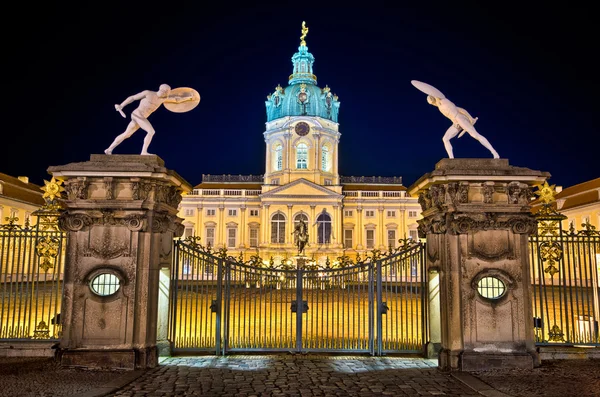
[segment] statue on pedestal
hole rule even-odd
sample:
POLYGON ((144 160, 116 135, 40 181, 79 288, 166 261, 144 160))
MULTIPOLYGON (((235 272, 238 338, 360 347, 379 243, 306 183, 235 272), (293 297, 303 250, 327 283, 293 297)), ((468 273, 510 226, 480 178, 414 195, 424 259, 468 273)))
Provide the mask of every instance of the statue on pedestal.
POLYGON ((155 131, 153 127, 147 118, 164 103, 165 107, 170 111, 179 113, 191 110, 197 106, 200 100, 200 96, 197 91, 191 88, 183 87, 172 90, 168 84, 161 84, 158 91, 145 90, 129 97, 120 104, 115 104, 115 109, 126 119, 126 115, 121 109, 136 100, 140 101, 139 105, 131 114, 131 121, 124 132, 117 136, 109 147, 104 151, 106 155, 111 155, 113 150, 124 140, 132 136, 134 132, 141 128, 146 132, 141 155, 150 155, 147 150, 155 131))
POLYGON ((298 223, 295 226, 294 233, 293 231, 294 237, 294 242, 298 249, 298 255, 303 255, 305 247, 308 242, 308 227, 306 223, 303 219, 300 219, 298 223))
POLYGON ((450 143, 450 139, 454 138, 457 134, 459 138, 466 132, 481 143, 486 148, 491 152, 494 158, 499 158, 499 155, 486 138, 477 132, 474 125, 478 118, 474 118, 464 109, 458 107, 444 96, 438 89, 428 84, 412 79, 411 84, 424 93, 428 94, 427 99, 428 103, 439 108, 440 112, 445 116, 451 120, 453 124, 447 130, 443 138, 444 145, 449 157, 454 158, 453 153, 453 149, 450 143))

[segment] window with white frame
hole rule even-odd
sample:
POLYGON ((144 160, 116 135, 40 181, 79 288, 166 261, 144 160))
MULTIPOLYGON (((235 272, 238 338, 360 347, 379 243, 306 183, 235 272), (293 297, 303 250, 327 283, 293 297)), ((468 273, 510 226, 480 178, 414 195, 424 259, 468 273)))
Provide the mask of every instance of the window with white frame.
POLYGON ((330 179, 325 179, 324 181, 324 185, 327 186, 332 186, 333 184, 332 180, 330 179))
POLYGON ((396 215, 396 211, 394 210, 388 210, 387 213, 387 217, 395 217, 396 215))
POLYGON ((297 169, 307 169, 308 150, 308 146, 304 143, 301 143, 297 145, 296 152, 297 169))
POLYGON ((216 210, 214 209, 207 209, 206 211, 206 215, 209 216, 215 216, 216 210))
POLYGON ((353 211, 351 210, 344 210, 344 216, 347 217, 352 217, 353 215, 353 211))
POLYGON ((322 171, 329 171, 329 151, 328 147, 324 145, 321 149, 321 157, 322 171))
POLYGON ((188 209, 190 208, 184 210, 186 211, 184 212, 185 216, 193 216, 194 214, 194 209, 188 209))
POLYGON ((415 210, 409 210, 408 212, 408 216, 411 218, 417 217, 417 211, 415 210))
POLYGON ((206 240, 205 238, 206 244, 207 246, 214 247, 215 243, 215 228, 211 226, 206 228, 206 240))
POLYGON ((279 178, 274 178, 271 180, 271 184, 274 185, 279 185, 279 178))
POLYGON ((351 249, 353 246, 353 230, 351 229, 345 229, 344 232, 344 248, 349 249, 351 249))
POLYGON ((373 249, 375 246, 375 230, 373 229, 367 229, 366 232, 366 248, 369 249, 373 249))
POLYGON ((249 246, 252 247, 258 247, 258 243, 259 229, 258 227, 250 227, 249 232, 249 246))
POLYGON ((227 230, 227 236, 228 234, 227 241, 227 247, 230 248, 235 248, 236 246, 237 228, 231 227, 230 226, 227 230))
POLYGON ((10 209, 10 217, 13 218, 17 218, 18 216, 18 210, 16 209, 10 209))
POLYGON ((259 216, 259 210, 257 209, 250 209, 250 216, 259 216))
POLYGON ((228 209, 228 216, 237 216, 237 209, 228 209))
POLYGON ((396 230, 394 229, 388 229, 387 232, 387 239, 388 247, 392 249, 396 247, 396 230))
POLYGON ((285 216, 281 213, 275 213, 271 218, 271 243, 276 243, 281 244, 285 242, 285 216))
POLYGON ((186 226, 184 230, 183 240, 184 238, 190 237, 194 235, 194 228, 190 226, 186 226))
POLYGON ((317 218, 317 240, 318 244, 326 244, 330 243, 331 237, 331 218, 328 213, 322 212, 317 218))
POLYGON ((375 215, 375 211, 373 210, 365 210, 365 216, 368 217, 374 217, 375 215))
POLYGON ((409 230, 409 238, 413 240, 414 241, 418 241, 418 231, 416 229, 413 229, 409 230))
POLYGON ((283 162, 282 157, 282 146, 281 144, 277 144, 274 151, 275 156, 274 161, 274 166, 275 171, 279 171, 282 170, 282 166, 283 162))

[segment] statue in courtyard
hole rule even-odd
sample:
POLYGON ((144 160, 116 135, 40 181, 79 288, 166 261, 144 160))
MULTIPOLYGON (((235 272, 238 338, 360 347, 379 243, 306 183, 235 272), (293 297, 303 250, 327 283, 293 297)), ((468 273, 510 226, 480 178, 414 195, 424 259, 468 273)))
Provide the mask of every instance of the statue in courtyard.
POLYGON ((308 227, 306 222, 301 218, 295 226, 294 233, 293 231, 294 237, 294 242, 298 249, 298 255, 304 254, 305 247, 308 242, 308 227))
POLYGON ((458 107, 444 96, 444 94, 434 87, 428 84, 412 79, 411 84, 421 91, 427 94, 427 99, 428 103, 439 108, 440 112, 452 121, 452 125, 448 129, 443 137, 444 146, 448 154, 449 158, 454 158, 452 145, 450 143, 450 139, 454 138, 457 134, 459 139, 466 132, 480 143, 491 152, 494 158, 499 158, 499 155, 486 138, 477 132, 474 125, 478 118, 474 118, 464 109, 458 107))
POLYGON ((145 90, 126 99, 120 104, 115 104, 115 108, 125 119, 127 115, 121 110, 126 106, 134 101, 139 100, 139 105, 131 114, 131 120, 124 132, 117 136, 109 147, 104 151, 106 155, 111 155, 113 150, 123 141, 132 136, 134 132, 141 128, 142 130, 146 131, 141 155, 151 155, 147 151, 155 131, 153 127, 147 118, 157 109, 163 104, 169 110, 173 112, 180 113, 189 111, 196 107, 200 100, 200 96, 197 91, 191 88, 182 87, 171 90, 170 86, 166 84, 161 84, 158 91, 145 90))

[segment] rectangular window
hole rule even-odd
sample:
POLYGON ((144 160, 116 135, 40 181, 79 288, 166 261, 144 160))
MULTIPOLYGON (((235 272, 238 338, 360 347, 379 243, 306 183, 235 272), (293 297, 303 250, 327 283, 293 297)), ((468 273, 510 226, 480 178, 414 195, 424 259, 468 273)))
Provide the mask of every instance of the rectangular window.
POLYGON ((229 209, 228 211, 228 215, 231 216, 237 216, 237 210, 235 209, 229 209))
POLYGON ((18 210, 16 209, 11 209, 10 212, 10 216, 11 218, 15 218, 18 217, 18 210))
POLYGON ((417 211, 415 210, 409 210, 408 212, 408 216, 411 218, 417 217, 417 211))
POLYGON ((353 211, 351 210, 345 210, 344 212, 344 216, 347 217, 352 217, 353 215, 353 211))
POLYGON ((279 178, 275 178, 271 180, 271 184, 274 185, 279 185, 279 178))
POLYGON ((296 156, 297 154, 297 169, 307 169, 308 147, 304 144, 302 143, 297 146, 296 156))
POLYGON ((375 230, 373 229, 367 229, 366 232, 366 248, 369 249, 373 249, 375 244, 375 230))
POLYGON ((418 241, 418 231, 416 230, 409 230, 409 237, 414 241, 418 241))
POLYGON ((259 230, 260 229, 252 227, 254 228, 250 228, 249 235, 249 243, 250 247, 258 247, 258 240, 259 230))
POLYGON ((328 179, 325 179, 324 181, 324 185, 327 186, 331 186, 332 184, 332 180, 328 179))
POLYGON ((206 215, 209 216, 215 216, 216 210, 214 209, 207 209, 206 211, 206 215))
POLYGON ((590 217, 588 216, 583 216, 582 219, 582 225, 584 225, 590 223, 590 217))
POLYGON ((344 248, 351 249, 353 245, 353 230, 351 229, 347 229, 345 230, 344 231, 344 248))
POLYGON ((396 215, 394 210, 388 210, 387 213, 387 217, 395 217, 396 215))
POLYGON ((184 231, 183 239, 184 238, 185 240, 185 238, 193 236, 194 232, 194 229, 191 227, 186 227, 184 231))
POLYGON ((193 216, 194 214, 194 209, 185 209, 185 216, 193 216))
POLYGON ((368 217, 372 217, 376 216, 374 214, 374 210, 366 210, 365 212, 365 216, 368 217))
POLYGON ((206 230, 206 238, 205 243, 206 241, 206 246, 214 247, 215 241, 215 228, 213 227, 207 227, 206 230))
POLYGON ((259 210, 257 209, 251 209, 250 212, 250 216, 259 216, 259 210))
POLYGON ((229 228, 228 231, 228 240, 227 247, 230 248, 235 248, 236 246, 236 235, 237 229, 233 228, 229 228))
POLYGON ((396 230, 389 229, 387 232, 388 246, 390 248, 395 248, 396 246, 396 230))

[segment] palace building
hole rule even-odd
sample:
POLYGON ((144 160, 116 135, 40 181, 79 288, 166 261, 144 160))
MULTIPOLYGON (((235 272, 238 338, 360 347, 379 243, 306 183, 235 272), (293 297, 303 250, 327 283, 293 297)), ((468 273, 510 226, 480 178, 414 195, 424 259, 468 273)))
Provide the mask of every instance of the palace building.
POLYGON ((304 254, 322 266, 329 260, 334 266, 338 258, 345 257, 354 260, 358 255, 362 258, 374 250, 386 251, 399 245, 399 240, 407 238, 417 239, 417 221, 421 211, 416 197, 410 197, 400 177, 341 176, 338 165, 341 135, 338 122, 340 100, 326 84, 324 88, 319 87, 313 69, 315 59, 309 51, 304 38, 308 29, 304 29, 298 51, 292 57, 293 70, 286 87, 278 85, 265 102, 267 121, 263 135, 266 147, 265 175, 202 175, 202 181, 181 201, 179 217, 184 218, 185 236, 200 237, 200 244, 218 249, 226 248, 229 255, 247 260, 258 253, 263 260, 292 261, 299 255, 293 236, 294 225, 302 219, 308 224, 309 240, 304 254))
POLYGON ((44 203, 43 194, 40 186, 29 182, 29 178, 25 176, 14 177, 0 172, 0 224, 9 223, 22 226, 26 224, 36 223, 32 216, 33 212, 41 208, 44 203))

